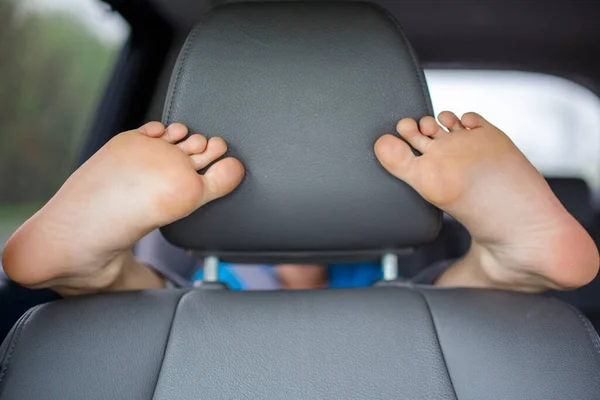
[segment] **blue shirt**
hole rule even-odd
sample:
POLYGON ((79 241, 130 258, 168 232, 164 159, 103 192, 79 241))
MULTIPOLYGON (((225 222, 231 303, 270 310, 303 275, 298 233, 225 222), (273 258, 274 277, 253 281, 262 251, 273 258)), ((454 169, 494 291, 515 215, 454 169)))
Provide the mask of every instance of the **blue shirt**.
MULTIPOLYGON (((225 263, 220 263, 219 267, 218 276, 218 281, 228 285, 231 290, 272 290, 279 289, 280 285, 277 279, 274 265, 241 265, 225 263)), ((368 287, 377 281, 382 279, 382 272, 380 264, 376 263, 349 263, 347 264, 333 264, 328 266, 328 279, 330 288, 368 287)), ((203 278, 203 271, 201 268, 198 273, 194 276, 193 281, 201 281, 203 278)))

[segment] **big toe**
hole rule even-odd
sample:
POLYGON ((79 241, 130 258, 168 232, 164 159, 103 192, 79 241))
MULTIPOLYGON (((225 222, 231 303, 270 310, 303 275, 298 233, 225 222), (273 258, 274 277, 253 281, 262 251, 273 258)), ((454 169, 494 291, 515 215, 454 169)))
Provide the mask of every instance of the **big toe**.
POLYGON ((235 158, 231 157, 228 157, 217 162, 208 169, 205 174, 200 176, 203 181, 205 188, 203 202, 206 203, 231 193, 242 181, 245 174, 245 170, 241 162, 235 158))
POLYGON ((376 156, 384 168, 390 173, 396 177, 407 182, 410 181, 412 166, 415 160, 415 156, 409 146, 404 141, 397 137, 389 134, 379 138, 375 144, 374 148, 376 156))

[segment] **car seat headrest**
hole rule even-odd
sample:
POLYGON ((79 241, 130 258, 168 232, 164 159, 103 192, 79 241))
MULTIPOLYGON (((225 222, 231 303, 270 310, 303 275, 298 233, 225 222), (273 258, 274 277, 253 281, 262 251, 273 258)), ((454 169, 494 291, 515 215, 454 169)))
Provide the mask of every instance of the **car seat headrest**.
POLYGON ((171 243, 204 255, 215 255, 229 261, 321 261, 374 259, 385 253, 424 243, 435 238, 440 228, 441 213, 406 184, 389 175, 377 162, 373 149, 376 138, 394 132, 397 121, 404 117, 420 118, 433 113, 422 69, 397 22, 383 10, 367 3, 244 3, 216 7, 193 29, 182 49, 172 77, 163 116, 163 123, 181 122, 192 132, 224 138, 229 145, 229 155, 239 158, 246 167, 246 176, 240 187, 227 197, 204 206, 189 216, 163 228, 162 233, 171 243))

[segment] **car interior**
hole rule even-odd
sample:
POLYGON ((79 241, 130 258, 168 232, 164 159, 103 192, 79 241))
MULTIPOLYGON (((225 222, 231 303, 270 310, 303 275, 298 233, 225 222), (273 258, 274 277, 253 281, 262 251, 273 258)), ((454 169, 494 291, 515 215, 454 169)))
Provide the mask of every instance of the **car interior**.
MULTIPOLYGON (((386 174, 366 152, 383 132, 390 131, 401 116, 417 118, 434 113, 425 70, 526 71, 568 79, 600 97, 600 58, 595 57, 600 41, 600 4, 564 0, 542 3, 430 1, 320 2, 315 1, 231 2, 199 0, 105 0, 129 24, 129 36, 116 61, 84 139, 79 162, 84 162, 117 133, 153 120, 184 123, 191 131, 224 137, 249 172, 237 191, 142 239, 133 252, 140 257, 157 257, 180 269, 180 275, 190 279, 204 260, 205 268, 214 259, 243 264, 382 261, 384 279, 372 288, 301 291, 232 291, 208 281, 199 286, 61 299, 51 291, 24 289, 3 276, 0 289, 0 399, 398 399, 600 399, 600 338, 600 278, 575 291, 531 294, 492 290, 430 287, 405 281, 436 262, 461 258, 470 247, 470 235, 462 225, 386 174)), ((599 245, 600 238, 600 197, 582 176, 544 175, 557 197, 599 245)))

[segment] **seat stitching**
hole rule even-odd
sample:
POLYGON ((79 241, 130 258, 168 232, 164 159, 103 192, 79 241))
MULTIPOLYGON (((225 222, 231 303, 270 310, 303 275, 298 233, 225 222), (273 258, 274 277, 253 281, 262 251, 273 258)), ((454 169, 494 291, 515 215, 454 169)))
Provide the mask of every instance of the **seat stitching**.
POLYGON ((168 110, 166 116, 165 124, 169 124, 171 120, 171 113, 173 104, 177 93, 177 89, 179 84, 180 74, 186 62, 191 44, 194 40, 197 33, 200 29, 201 23, 199 23, 193 30, 190 34, 186 41, 182 50, 181 60, 176 74, 173 83, 173 89, 171 94, 168 100, 169 101, 168 110))
POLYGON ((413 286, 407 286, 411 291, 418 294, 424 301, 432 323, 435 337, 439 348, 443 364, 447 374, 455 399, 459 399, 458 398, 451 375, 449 371, 448 365, 446 359, 441 343, 436 323, 429 303, 426 296, 419 290, 418 290, 413 286))
POLYGON ((591 340, 596 351, 596 355, 600 355, 600 339, 598 334, 589 321, 581 312, 580 310, 570 304, 566 304, 578 317, 582 323, 586 330, 591 340))
POLYGON ((30 318, 39 307, 34 307, 26 312, 26 313, 18 323, 18 325, 12 337, 12 342, 10 347, 7 353, 4 366, 0 372, 0 388, 1 390, 3 380, 11 360, 13 352, 20 338, 20 336, 30 318))
POLYGON ((169 331, 167 335, 164 347, 163 354, 155 383, 152 394, 152 397, 154 400, 159 380, 161 375, 165 357, 166 357, 167 351, 168 346, 172 332, 174 321, 179 308, 179 306, 183 298, 189 294, 192 291, 190 290, 182 294, 178 300, 176 305, 174 309, 173 315, 170 324, 169 331))
POLYGON ((426 101, 426 105, 429 114, 433 114, 433 112, 430 95, 424 77, 423 72, 415 52, 404 31, 399 21, 386 9, 376 4, 367 3, 371 6, 383 12, 391 23, 392 23, 400 34, 404 43, 406 46, 412 62, 413 69, 417 76, 422 93, 426 101))

